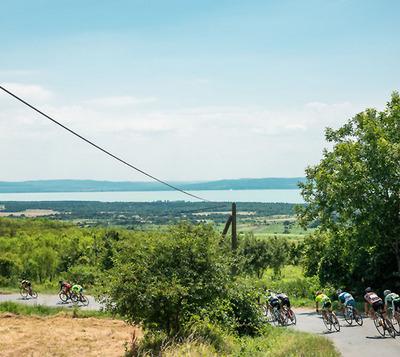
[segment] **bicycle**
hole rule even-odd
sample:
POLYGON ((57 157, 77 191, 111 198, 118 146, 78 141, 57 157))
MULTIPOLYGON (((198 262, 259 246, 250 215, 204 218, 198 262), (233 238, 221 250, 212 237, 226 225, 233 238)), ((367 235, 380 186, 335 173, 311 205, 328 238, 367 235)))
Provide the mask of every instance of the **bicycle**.
POLYGON ((332 325, 335 329, 335 330, 339 332, 340 330, 340 325, 338 320, 336 316, 334 315, 332 311, 328 310, 326 316, 322 313, 322 315, 323 321, 327 329, 330 331, 332 330, 332 325))
POLYGON ((68 292, 64 289, 59 292, 59 297, 61 301, 65 303, 70 299, 72 302, 72 297, 71 292, 68 292))
POLYGON ((89 299, 85 296, 83 294, 79 294, 73 293, 71 297, 72 302, 76 305, 79 303, 77 302, 81 302, 83 306, 88 306, 89 304, 89 299))
POLYGON ((391 338, 395 338, 396 334, 396 332, 390 320, 385 318, 382 316, 382 312, 379 311, 378 310, 374 316, 374 324, 376 328, 381 336, 385 336, 387 330, 391 338))
POLYGON ((28 296, 28 295, 32 297, 33 299, 37 299, 38 294, 37 293, 34 289, 29 289, 22 287, 20 287, 20 294, 25 300, 28 296))
POLYGON ((387 315, 391 322, 395 331, 399 334, 400 332, 400 325, 398 319, 400 319, 400 315, 397 311, 392 309, 392 307, 389 307, 388 309, 388 313, 387 315), (391 311, 390 315, 389 312, 389 311, 391 311))
POLYGON ((347 307, 347 312, 345 308, 344 317, 344 318, 349 325, 352 325, 353 320, 360 326, 364 325, 363 324, 363 319, 361 315, 356 308, 350 305, 348 306, 347 307))
POLYGON ((281 313, 275 306, 273 309, 273 311, 274 321, 273 321, 276 326, 280 325, 282 326, 286 326, 287 324, 287 319, 286 315, 281 313))
POLYGON ((289 321, 290 320, 293 325, 296 325, 297 321, 296 315, 295 314, 291 308, 286 308, 285 306, 284 310, 283 310, 286 317, 286 325, 289 321))

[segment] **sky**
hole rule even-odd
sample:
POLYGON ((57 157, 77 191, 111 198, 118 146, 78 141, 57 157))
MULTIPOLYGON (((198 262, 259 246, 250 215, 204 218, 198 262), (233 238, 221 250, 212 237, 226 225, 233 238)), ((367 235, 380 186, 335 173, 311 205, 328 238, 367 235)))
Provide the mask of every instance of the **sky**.
MULTIPOLYGON (((168 182, 273 177, 303 177, 307 166, 317 165, 327 144, 324 135, 325 127, 338 128, 367 107, 383 110, 392 92, 400 89, 399 2, 394 0, 190 0, 5 0, 1 2, 0 27, 0 85, 82 136, 148 174, 168 182)), ((15 181, 61 179, 82 179, 120 181, 152 181, 148 177, 109 157, 0 90, 0 181, 15 181)))

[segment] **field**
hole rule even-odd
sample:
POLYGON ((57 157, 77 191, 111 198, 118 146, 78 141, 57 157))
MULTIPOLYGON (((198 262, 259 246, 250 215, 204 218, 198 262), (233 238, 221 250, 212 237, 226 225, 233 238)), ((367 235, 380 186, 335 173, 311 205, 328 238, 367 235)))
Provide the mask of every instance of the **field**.
POLYGON ((38 317, 26 316, 3 313, 0 317, 0 356, 20 356, 24 355, 35 356, 69 356, 73 355, 90 356, 123 356, 125 352, 125 346, 131 342, 134 330, 139 338, 142 333, 120 320, 108 319, 60 317, 38 317))

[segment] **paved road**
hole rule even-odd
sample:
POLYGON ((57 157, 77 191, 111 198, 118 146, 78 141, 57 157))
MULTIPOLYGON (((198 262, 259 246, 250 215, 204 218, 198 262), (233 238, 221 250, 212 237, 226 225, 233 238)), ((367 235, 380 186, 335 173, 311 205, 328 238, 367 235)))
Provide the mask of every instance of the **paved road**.
POLYGON ((381 337, 375 327, 372 319, 368 318, 364 318, 364 324, 360 327, 353 322, 352 326, 348 325, 341 315, 338 316, 339 322, 341 326, 340 332, 331 332, 327 330, 322 320, 321 315, 317 315, 314 310, 304 309, 294 309, 297 317, 297 326, 289 327, 301 331, 314 333, 328 338, 332 340, 337 348, 341 353, 343 357, 366 357, 373 356, 375 357, 385 355, 400 356, 400 335, 394 339, 389 336, 381 337))
MULTIPOLYGON (((23 304, 28 305, 43 305, 53 307, 57 307, 72 308, 74 305, 69 300, 67 303, 63 303, 59 298, 58 295, 47 295, 39 293, 37 299, 33 299, 30 297, 26 299, 22 298, 20 294, 0 294, 0 302, 8 301, 12 301, 23 304)), ((82 306, 81 303, 78 303, 78 307, 83 310, 101 310, 101 304, 96 301, 93 296, 88 296, 89 302, 89 306, 82 306)))

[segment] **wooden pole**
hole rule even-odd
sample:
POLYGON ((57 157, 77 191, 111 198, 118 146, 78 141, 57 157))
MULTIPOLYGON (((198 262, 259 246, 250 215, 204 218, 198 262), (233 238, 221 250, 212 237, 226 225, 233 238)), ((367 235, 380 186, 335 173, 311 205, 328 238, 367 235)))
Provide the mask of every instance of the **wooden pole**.
POLYGON ((233 259, 232 272, 233 275, 236 275, 237 271, 236 260, 237 242, 236 229, 236 203, 232 203, 232 239, 231 243, 233 259))

